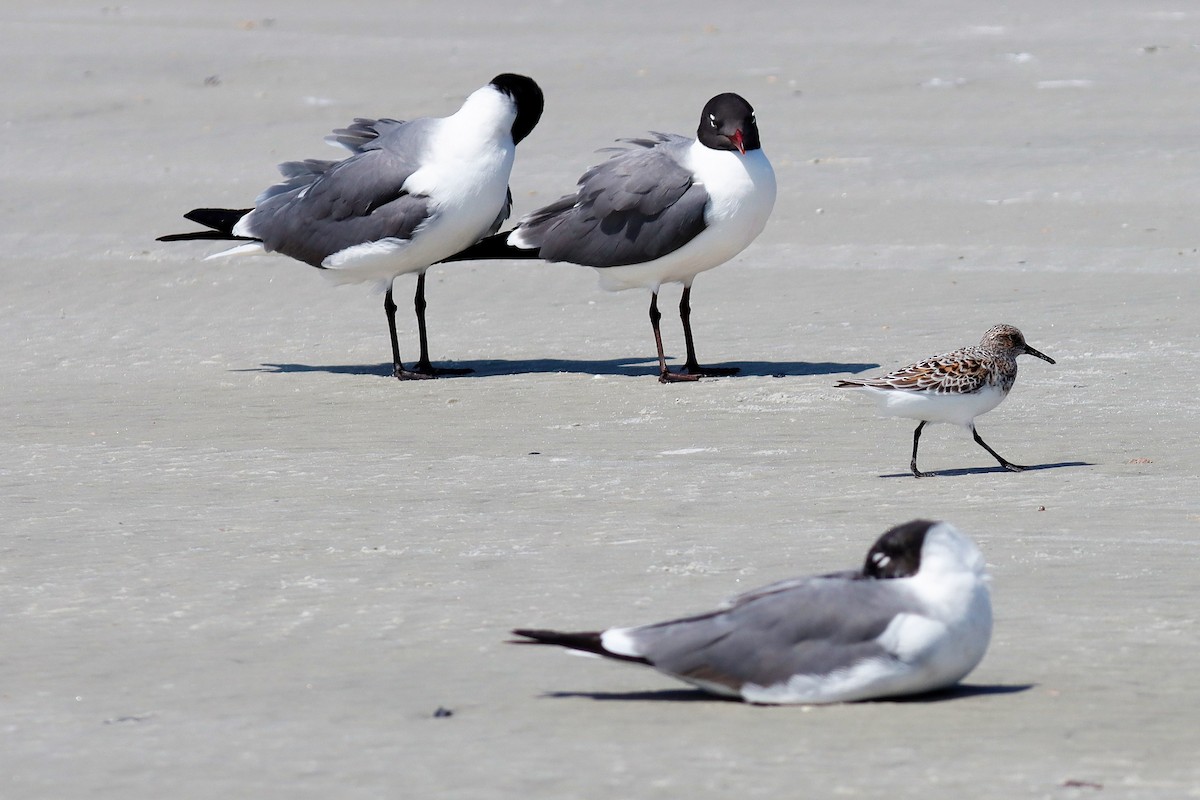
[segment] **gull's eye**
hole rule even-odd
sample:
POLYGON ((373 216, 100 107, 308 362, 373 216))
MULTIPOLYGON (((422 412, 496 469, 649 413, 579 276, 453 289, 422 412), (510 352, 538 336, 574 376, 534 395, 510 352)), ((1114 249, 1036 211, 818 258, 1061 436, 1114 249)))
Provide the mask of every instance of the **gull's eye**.
POLYGON ((754 114, 751 114, 749 120, 750 124, 752 125, 756 125, 756 118, 754 114))
POLYGON ((710 126, 714 128, 718 127, 716 117, 712 113, 708 115, 710 126))

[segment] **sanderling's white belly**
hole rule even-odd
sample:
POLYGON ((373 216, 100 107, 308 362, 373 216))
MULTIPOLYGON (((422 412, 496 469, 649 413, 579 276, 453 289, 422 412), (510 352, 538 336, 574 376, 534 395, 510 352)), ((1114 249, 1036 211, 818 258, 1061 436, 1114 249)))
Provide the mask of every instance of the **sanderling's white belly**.
POLYGON ((874 397, 878 404, 880 414, 926 421, 932 423, 946 423, 968 427, 976 417, 993 409, 1004 399, 1005 393, 997 387, 989 386, 975 392, 963 394, 887 390, 865 387, 874 397))

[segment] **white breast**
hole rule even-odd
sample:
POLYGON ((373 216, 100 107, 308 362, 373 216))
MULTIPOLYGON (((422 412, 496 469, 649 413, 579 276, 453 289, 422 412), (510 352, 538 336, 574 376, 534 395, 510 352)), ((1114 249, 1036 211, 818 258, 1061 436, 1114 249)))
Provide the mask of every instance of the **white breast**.
POLYGON ((761 148, 742 155, 731 151, 714 150, 697 143, 693 144, 688 153, 688 165, 696 177, 696 182, 704 187, 709 197, 704 219, 710 228, 725 228, 739 232, 743 248, 761 233, 773 208, 776 196, 776 182, 774 173, 769 161, 761 148))
POLYGON ((937 423, 948 423, 966 427, 970 425, 974 418, 995 408, 1007 396, 998 386, 986 386, 978 391, 964 394, 911 391, 863 387, 877 401, 879 414, 937 423))
POLYGON ((709 198, 705 211, 706 229, 681 248, 658 259, 642 264, 596 269, 603 287, 612 290, 642 287, 657 291, 661 284, 678 282, 689 286, 696 275, 720 265, 739 254, 762 232, 773 208, 776 196, 776 182, 771 164, 761 149, 741 155, 732 151, 714 150, 695 142, 688 151, 685 164, 696 175, 696 183, 703 186, 709 198))
POLYGON ((408 240, 389 239, 366 243, 338 252, 326 259, 327 275, 338 282, 389 281, 397 275, 418 271, 476 242, 488 232, 506 202, 509 180, 516 152, 509 133, 515 113, 511 100, 488 86, 472 94, 456 114, 440 120, 422 157, 425 164, 406 179, 403 188, 411 194, 428 196, 433 214, 408 240))

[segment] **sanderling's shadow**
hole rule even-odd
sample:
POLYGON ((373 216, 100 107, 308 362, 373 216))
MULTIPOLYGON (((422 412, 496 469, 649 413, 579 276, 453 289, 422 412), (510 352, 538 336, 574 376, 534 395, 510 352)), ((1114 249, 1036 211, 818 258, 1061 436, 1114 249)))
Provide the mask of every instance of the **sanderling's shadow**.
MULTIPOLYGON (((945 470, 926 470, 927 476, 931 478, 989 474, 995 473, 1012 474, 1006 468, 997 465, 988 467, 951 469, 945 470)), ((1031 472, 1063 468, 1096 466, 1093 462, 1071 461, 1027 466, 1023 472, 1031 472)), ((910 471, 900 473, 892 473, 880 475, 880 478, 914 478, 910 471)))
MULTIPOLYGON (((442 375, 439 379, 468 378, 545 373, 566 373, 590 375, 617 375, 635 377, 655 377, 656 358, 638 359, 578 360, 560 359, 503 360, 495 359, 441 362, 434 365, 471 370, 468 375, 442 375)), ((777 377, 830 375, 844 373, 857 373, 878 368, 878 363, 858 363, 782 361, 739 361, 711 366, 739 367, 739 373, 730 377, 777 377)), ((359 365, 314 365, 290 363, 265 363, 256 368, 232 370, 238 372, 258 372, 276 374, 314 372, 323 372, 333 374, 370 375, 392 378, 392 367, 391 363, 359 365)), ((679 368, 677 364, 670 364, 671 369, 679 368)))
MULTIPOLYGON (((742 702, 735 698, 717 696, 699 689, 670 689, 666 690, 623 692, 548 692, 540 696, 547 699, 587 699, 604 702, 704 702, 719 703, 742 702)), ((996 696, 1020 693, 1033 688, 1035 684, 995 685, 958 684, 952 687, 921 694, 863 701, 869 703, 934 703, 981 696, 996 696)))

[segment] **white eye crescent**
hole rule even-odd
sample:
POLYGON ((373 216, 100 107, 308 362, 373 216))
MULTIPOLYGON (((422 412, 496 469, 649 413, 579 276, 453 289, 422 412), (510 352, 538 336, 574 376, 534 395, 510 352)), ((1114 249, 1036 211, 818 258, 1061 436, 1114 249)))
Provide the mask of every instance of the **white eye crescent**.
POLYGON ((713 128, 717 128, 717 123, 715 115, 709 114, 709 118, 710 124, 713 128))

